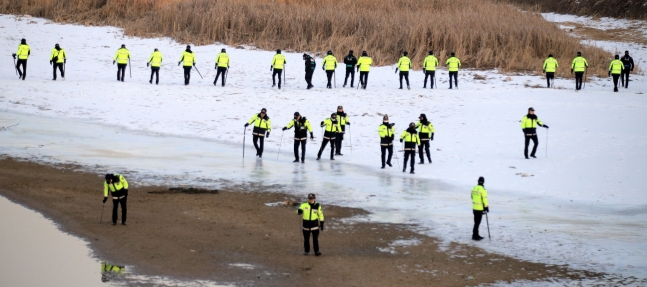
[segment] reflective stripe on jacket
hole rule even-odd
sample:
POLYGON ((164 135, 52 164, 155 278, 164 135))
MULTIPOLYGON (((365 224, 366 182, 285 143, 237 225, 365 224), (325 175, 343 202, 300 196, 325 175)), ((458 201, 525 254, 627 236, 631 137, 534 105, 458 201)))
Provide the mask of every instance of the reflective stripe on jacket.
POLYGON ((397 68, 402 72, 408 72, 411 68, 411 61, 407 56, 403 56, 399 59, 397 68))
POLYGON ((17 57, 22 60, 28 59, 28 58, 30 54, 30 48, 28 45, 24 44, 20 44, 16 53, 17 57))
POLYGON ((609 66, 609 72, 610 70, 612 74, 621 74, 622 70, 626 69, 625 68, 623 63, 622 62, 622 61, 616 59, 616 60, 611 61, 611 62, 609 66))
POLYGON ((115 182, 108 184, 107 181, 104 181, 104 197, 108 197, 108 192, 109 190, 112 194, 113 193, 120 191, 124 189, 128 189, 128 183, 126 179, 122 175, 118 174, 114 174, 119 180, 119 182, 115 182))
POLYGON ((64 49, 57 50, 56 48, 53 48, 50 57, 50 61, 53 61, 55 57, 57 58, 56 63, 62 63, 64 62, 66 58, 66 54, 64 50, 64 49))
POLYGON ((472 190, 471 195, 473 207, 473 210, 480 211, 484 210, 484 207, 489 207, 488 203, 487 190, 481 185, 476 185, 472 190))
POLYGON ((162 53, 158 51, 156 51, 151 54, 151 55, 148 62, 152 64, 150 65, 153 67, 160 67, 163 60, 162 55, 162 53))
POLYGON ((125 48, 121 48, 119 49, 118 49, 115 55, 114 60, 116 60, 118 64, 127 64, 129 59, 130 59, 130 51, 125 48))
POLYGON ((573 72, 584 72, 588 66, 586 59, 580 56, 573 59, 571 68, 575 71, 573 72))
POLYGON ((438 60, 434 55, 430 55, 426 57, 423 63, 423 67, 428 71, 435 71, 437 66, 438 66, 438 60))
POLYGON ((449 57, 451 58, 447 59, 446 64, 448 68, 448 71, 453 72, 458 71, 460 66, 461 66, 461 63, 459 59, 455 57, 449 57))
POLYGON ((230 64, 229 59, 229 55, 224 52, 220 52, 222 53, 219 53, 216 59, 216 64, 217 62, 218 67, 224 67, 228 68, 230 64))
POLYGON ((183 62, 183 66, 187 67, 188 66, 193 66, 196 62, 196 58, 194 52, 184 51, 180 60, 180 62, 183 62))
POLYGON ((286 64, 286 60, 284 56, 281 54, 277 54, 273 57, 272 64, 273 68, 276 69, 283 69, 284 64, 286 64))
POLYGON ((555 72, 557 67, 558 67, 558 62, 553 57, 549 57, 544 61, 543 70, 545 70, 545 72, 555 72))
POLYGON ((372 60, 371 58, 366 56, 363 56, 359 58, 358 62, 358 66, 360 70, 360 72, 369 72, 372 64, 372 60))

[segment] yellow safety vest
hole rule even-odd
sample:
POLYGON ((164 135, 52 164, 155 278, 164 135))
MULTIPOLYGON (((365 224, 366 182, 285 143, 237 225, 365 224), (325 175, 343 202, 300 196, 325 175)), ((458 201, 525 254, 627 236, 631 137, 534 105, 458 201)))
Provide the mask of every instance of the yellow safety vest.
POLYGON ((537 119, 535 120, 528 118, 527 115, 523 117, 521 121, 521 128, 523 129, 532 128, 536 128, 538 124, 543 126, 543 124, 539 118, 537 116, 537 119))
POLYGON ((363 56, 358 59, 358 65, 360 72, 369 72, 372 64, 372 60, 371 58, 366 56, 363 56))
POLYGON ((402 56, 399 60, 398 65, 398 69, 402 72, 407 72, 410 70, 411 66, 411 60, 406 56, 402 56))
POLYGON ((341 132, 341 126, 338 120, 336 124, 333 124, 333 123, 332 119, 328 118, 324 120, 325 131, 328 132, 337 132, 337 133, 341 132))
POLYGON ((556 72, 556 68, 558 67, 558 62, 552 57, 550 57, 546 59, 543 66, 543 70, 544 70, 547 72, 556 72))
POLYGON ((423 63, 423 67, 428 71, 435 71, 437 66, 438 66, 438 60, 434 55, 430 55, 426 57, 423 63))
POLYGON ((624 65, 622 62, 622 61, 616 59, 616 60, 611 61, 609 68, 609 72, 610 70, 612 74, 621 74, 622 70, 624 70, 624 65))
POLYGON ((66 58, 66 54, 64 50, 62 49, 58 50, 55 48, 53 48, 50 57, 50 61, 53 61, 54 58, 57 57, 57 59, 56 63, 62 63, 64 62, 66 58))
POLYGON ((448 71, 453 72, 454 72, 458 71, 460 66, 461 66, 461 63, 459 59, 455 57, 449 57, 451 58, 447 59, 446 64, 448 68, 448 71))
POLYGON ((299 210, 302 210, 302 216, 303 220, 308 221, 324 221, 324 214, 323 214, 321 205, 315 202, 315 206, 319 208, 315 209, 312 209, 309 202, 305 202, 300 205, 299 210))
POLYGON ((272 64, 274 69, 280 69, 282 70, 286 61, 285 57, 281 54, 277 54, 273 57, 272 64))
POLYGON ((162 53, 158 51, 156 51, 151 54, 151 55, 148 62, 152 64, 150 65, 153 67, 160 67, 163 60, 162 53))
POLYGON ((471 195, 473 207, 473 210, 480 211, 484 210, 484 207, 489 207, 488 202, 487 194, 487 190, 482 186, 480 185, 476 185, 472 190, 471 195))

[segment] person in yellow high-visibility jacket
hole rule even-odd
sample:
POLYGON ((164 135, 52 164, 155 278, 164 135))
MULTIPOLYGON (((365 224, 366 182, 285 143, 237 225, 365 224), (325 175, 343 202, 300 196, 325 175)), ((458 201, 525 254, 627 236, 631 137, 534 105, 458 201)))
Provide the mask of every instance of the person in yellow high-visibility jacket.
POLYGON ((357 69, 360 73, 359 79, 359 83, 362 88, 362 89, 366 89, 368 76, 372 64, 372 60, 368 55, 366 51, 363 51, 361 56, 358 60, 357 65, 357 69))
POLYGON ((117 76, 117 80, 120 81, 124 82, 125 78, 125 70, 129 62, 130 58, 130 53, 125 44, 122 44, 121 47, 117 51, 113 60, 113 66, 116 62, 117 63, 118 69, 117 76))
POLYGON ((332 86, 331 81, 334 75, 336 67, 338 62, 336 58, 333 54, 332 51, 328 51, 326 57, 324 57, 322 64, 322 69, 326 72, 327 78, 327 88, 331 90, 332 86))
POLYGON ((64 63, 66 63, 66 54, 65 50, 60 47, 59 44, 55 44, 55 46, 52 50, 50 56, 50 64, 53 65, 53 80, 55 81, 57 79, 57 75, 56 71, 58 67, 59 72, 60 70, 62 80, 65 80, 65 76, 64 63))
POLYGON ((484 187, 484 177, 479 177, 478 181, 478 185, 473 188, 471 192, 472 206, 473 207, 474 223, 472 239, 477 241, 484 239, 479 234, 479 228, 482 218, 483 214, 489 212, 489 204, 488 200, 487 191, 484 187))
POLYGON ((428 77, 430 80, 430 88, 432 89, 434 88, 434 84, 435 72, 438 65, 438 60, 434 55, 433 51, 431 49, 428 56, 424 59, 423 65, 425 76, 424 84, 422 89, 426 88, 427 80, 428 77))
POLYGON ((417 132, 415 123, 411 122, 406 130, 401 134, 400 138, 400 142, 404 142, 404 157, 403 172, 406 172, 407 161, 410 155, 411 158, 410 165, 411 168, 410 173, 413 174, 415 173, 414 170, 416 147, 420 145, 420 139, 417 132))
POLYGON ((543 66, 543 70, 546 74, 547 83, 547 87, 550 88, 551 86, 551 79, 554 83, 554 75, 558 66, 558 63, 556 59, 554 59, 552 54, 549 54, 547 59, 544 62, 543 66))
POLYGON ((302 216, 302 231, 304 240, 304 255, 308 255, 310 251, 310 236, 312 233, 315 256, 320 256, 318 238, 320 231, 324 231, 324 216, 321 205, 317 203, 315 194, 311 193, 308 196, 308 201, 301 204, 297 210, 297 214, 302 216))
POLYGON ((275 76, 278 75, 278 89, 281 89, 281 85, 282 83, 281 78, 285 63, 286 64, 287 64, 286 57, 281 54, 281 50, 277 48, 275 56, 273 58, 271 68, 271 72, 273 69, 272 77, 273 83, 272 87, 276 86, 275 76))
POLYGON ((330 156, 330 160, 335 160, 334 155, 336 139, 342 131, 341 127, 340 122, 336 113, 332 113, 331 116, 320 123, 320 127, 324 127, 325 132, 324 133, 324 137, 318 155, 317 160, 320 160, 322 154, 328 142, 330 142, 331 148, 330 156))
POLYGON ((260 113, 254 114, 250 120, 245 124, 245 128, 251 124, 253 125, 253 143, 257 151, 256 155, 261 159, 264 149, 264 139, 270 135, 271 129, 271 122, 266 109, 262 108, 260 113), (258 143, 260 139, 260 147, 258 143))
POLYGON ((446 64, 448 68, 449 74, 449 82, 450 86, 449 89, 452 89, 452 76, 454 79, 454 83, 457 89, 458 87, 458 83, 457 79, 458 71, 461 65, 461 64, 460 60, 456 57, 454 52, 450 52, 450 58, 446 59, 446 64))
POLYGON ((192 52, 191 47, 192 46, 187 46, 185 51, 182 53, 182 57, 178 63, 178 67, 181 63, 182 64, 184 72, 184 85, 188 85, 190 81, 190 76, 192 68, 196 63, 196 58, 194 52, 192 52))
POLYGON ((408 52, 404 51, 402 56, 399 60, 397 65, 396 72, 400 71, 399 75, 399 79, 400 85, 399 89, 403 89, 402 81, 405 77, 407 85, 407 88, 410 89, 409 79, 408 74, 409 76, 409 71, 411 68, 411 61, 409 57, 408 56, 408 52))
POLYGON ((580 90, 582 87, 583 76, 589 66, 587 60, 583 57, 581 56, 581 52, 577 52, 577 57, 573 59, 571 69, 571 73, 575 72, 576 84, 576 90, 580 90))
POLYGON ((147 61, 147 66, 149 66, 150 64, 151 70, 151 74, 150 78, 149 83, 152 84, 154 74, 156 77, 156 86, 159 82, 159 72, 163 59, 162 54, 156 47, 151 55, 148 62, 147 61))
POLYGON ((102 261, 101 266, 101 278, 102 282, 108 282, 113 279, 117 277, 122 276, 125 272, 125 266, 121 266, 107 263, 104 261, 102 261))
POLYGON ((615 59, 610 63, 609 68, 609 76, 613 76, 614 90, 614 92, 618 92, 618 82, 621 75, 624 70, 625 69, 624 64, 620 59, 620 55, 615 55, 615 59))
POLYGON ((30 55, 30 48, 28 44, 27 46, 26 39, 22 38, 24 39, 21 39, 21 44, 20 44, 16 53, 12 54, 12 56, 15 60, 17 57, 16 70, 18 71, 19 75, 19 79, 25 80, 26 75, 27 63, 28 58, 30 55), (22 65, 22 71, 20 68, 22 65))
POLYGON ((385 114, 383 117, 383 122, 378 128, 378 133, 380 137, 381 155, 381 169, 385 169, 385 164, 392 168, 391 160, 393 153, 393 143, 395 131, 394 127, 395 123, 389 123, 389 117, 385 114), (388 159, 385 160, 385 154, 388 150, 388 159))
POLYGON ((128 190, 129 186, 127 181, 123 175, 117 174, 105 174, 104 191, 104 196, 103 203, 105 204, 108 198, 108 196, 112 197, 113 203, 112 219, 113 225, 116 225, 118 218, 118 206, 121 205, 122 211, 122 225, 126 225, 127 205, 128 190))
POLYGON ((537 125, 548 129, 549 127, 542 122, 535 114, 534 108, 530 107, 528 110, 528 114, 523 117, 521 121, 521 127, 525 137, 525 143, 524 154, 526 159, 529 159, 528 154, 528 149, 530 140, 532 140, 534 144, 530 157, 536 158, 535 154, 538 146, 538 139, 536 131, 537 125))
POLYGON ((213 83, 215 86, 217 82, 220 75, 222 75, 222 76, 221 84, 223 88, 225 85, 225 81, 226 73, 227 73, 230 66, 230 62, 228 54, 226 53, 226 49, 222 48, 216 59, 215 69, 217 69, 217 73, 214 81, 213 83))
POLYGON ((419 133, 418 133, 421 143, 419 146, 419 152, 420 164, 424 164, 424 156, 425 150, 429 164, 433 163, 432 162, 430 154, 430 141, 434 140, 435 129, 432 123, 428 120, 425 113, 419 115, 419 120, 416 124, 416 128, 418 129, 419 133))

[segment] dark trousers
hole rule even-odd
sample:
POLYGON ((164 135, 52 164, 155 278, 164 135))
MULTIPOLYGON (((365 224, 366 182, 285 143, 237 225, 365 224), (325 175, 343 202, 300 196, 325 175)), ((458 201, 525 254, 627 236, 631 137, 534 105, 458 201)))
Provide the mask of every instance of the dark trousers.
POLYGON ((554 72, 546 72, 547 87, 550 88, 551 86, 551 81, 552 79, 554 83, 554 72))
POLYGON ((452 88, 452 76, 454 79, 454 83, 456 87, 458 87, 457 78, 458 71, 450 71, 449 74, 449 80, 450 88, 452 88))
POLYGON ((582 87, 582 83, 584 72, 575 72, 576 90, 580 90, 582 87))
POLYGON ((331 81, 334 75, 335 70, 326 70, 327 80, 327 87, 330 88, 332 87, 331 81))
POLYGON ((361 71, 359 76, 360 86, 364 89, 366 89, 368 76, 369 72, 367 72, 361 71))
POLYGON ((342 142, 344 139, 344 133, 338 133, 335 140, 336 154, 341 154, 342 142))
POLYGON ((424 163, 424 152, 422 151, 426 151, 427 158, 430 164, 432 161, 431 162, 430 151, 430 141, 428 140, 421 140, 421 145, 418 146, 419 152, 420 163, 424 163))
POLYGON ((403 171, 406 171, 406 168, 407 162, 410 156, 410 171, 414 171, 415 157, 415 150, 405 150, 404 152, 403 171))
POLYGON ((409 73, 407 70, 406 72, 400 71, 399 76, 400 88, 402 88, 402 81, 404 77, 408 86, 410 86, 409 81, 409 76, 408 78, 409 73))
POLYGON ((122 213, 122 223, 126 222, 127 214, 127 195, 122 198, 117 200, 113 199, 113 203, 112 220, 113 223, 116 223, 118 219, 118 208, 119 204, 121 205, 122 213))
POLYGON ((628 88, 629 77, 630 71, 629 69, 625 67, 625 68, 621 73, 622 87, 627 88, 628 88))
POLYGON ((273 69, 272 78, 273 82, 273 86, 276 83, 275 78, 275 77, 278 73, 278 88, 282 87, 281 86, 282 81, 281 80, 282 73, 282 69, 273 69))
POLYGON ((301 146, 301 161, 304 161, 306 149, 306 144, 307 140, 299 140, 295 139, 294 142, 294 155, 296 160, 299 160, 299 146, 301 146))
POLYGON ((264 147, 264 136, 253 135, 253 144, 257 151, 257 155, 262 156, 263 151, 264 147), (260 140, 260 146, 258 143, 260 140))
POLYGON ((56 80, 57 78, 57 71, 56 73, 57 67, 61 74, 61 78, 65 78, 65 76, 63 68, 63 63, 53 63, 53 79, 56 80))
POLYGON ((621 75, 622 74, 612 74, 613 81, 614 85, 614 90, 617 90, 619 79, 621 75))
POLYGON ((351 76, 351 81, 350 86, 353 87, 354 83, 355 71, 354 67, 346 67, 346 71, 345 75, 344 86, 348 83, 347 82, 349 75, 351 76))
POLYGON ((151 67, 151 74, 149 82, 152 83, 153 79, 154 74, 156 78, 156 84, 160 83, 159 82, 159 73, 160 67, 151 67))
POLYGON ((184 74, 184 84, 187 85, 189 84, 190 80, 191 73, 192 67, 193 66, 183 66, 184 74))
POLYGON ((330 158, 333 159, 334 159, 334 155, 336 138, 328 139, 323 138, 322 144, 318 153, 318 158, 320 158, 328 142, 330 142, 331 147, 330 158))
POLYGON ((303 230, 304 244, 304 252, 309 254, 310 250, 310 234, 312 234, 314 250, 315 254, 319 252, 319 248, 318 237, 320 232, 319 228, 315 230, 303 230))
POLYGON ((305 79, 308 85, 308 89, 309 88, 313 87, 312 82, 313 72, 315 71, 310 70, 305 72, 305 79))
POLYGON ((127 66, 127 64, 117 64, 118 68, 117 77, 118 81, 122 81, 123 82, 125 78, 125 70, 127 66))
POLYGON ((480 236, 479 233, 479 227, 482 220, 483 215, 483 211, 473 210, 474 218, 473 237, 480 236))
POLYGON ((225 74, 227 71, 227 67, 218 67, 217 69, 217 73, 214 81, 214 85, 216 84, 220 75, 222 74, 222 77, 221 84, 224 88, 225 84, 225 74))
POLYGON ((385 165, 385 163, 391 164, 391 161, 393 153, 393 145, 388 145, 390 146, 381 146, 381 157, 382 167, 386 166, 385 165), (385 161, 385 156, 387 150, 388 152, 388 160, 385 161))
POLYGON ((16 69, 17 69, 19 74, 19 78, 21 78, 24 80, 26 76, 27 63, 27 59, 19 59, 17 60, 16 69), (22 65, 22 71, 20 68, 22 65))
POLYGON ((532 151, 530 155, 533 156, 535 156, 538 144, 538 138, 536 134, 528 135, 526 133, 525 138, 525 143, 524 154, 527 159, 528 157, 528 147, 531 139, 533 141, 534 145, 532 151))
POLYGON ((427 80, 428 76, 430 80, 430 88, 433 89, 434 85, 435 71, 425 71, 425 78, 423 88, 426 88, 427 80))

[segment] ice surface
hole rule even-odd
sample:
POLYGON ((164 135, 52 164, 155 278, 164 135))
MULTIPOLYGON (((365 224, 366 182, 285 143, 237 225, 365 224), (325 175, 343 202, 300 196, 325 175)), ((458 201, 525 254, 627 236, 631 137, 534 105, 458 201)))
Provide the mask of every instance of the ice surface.
MULTIPOLYGON (((15 47, 24 36, 32 48, 27 81, 18 81, 7 60, 0 72, 0 127, 20 122, 20 126, 0 132, 0 153, 44 160, 80 163, 97 171, 117 170, 142 183, 211 185, 254 183, 301 196, 314 191, 322 203, 368 209, 372 221, 419 224, 419 231, 449 241, 478 245, 486 250, 540 262, 569 265, 578 268, 647 278, 647 204, 642 181, 647 166, 646 87, 645 77, 632 75, 631 87, 613 94, 609 79, 593 79, 582 92, 574 92, 572 80, 556 79, 558 89, 528 88, 545 85, 545 78, 532 75, 503 75, 493 71, 461 71, 459 77, 460 90, 447 90, 447 73, 443 68, 438 74, 439 90, 421 90, 423 74, 415 70, 411 75, 412 90, 399 90, 393 67, 372 68, 367 91, 341 87, 343 80, 341 67, 337 89, 326 90, 324 72, 316 70, 313 90, 305 90, 301 53, 287 53, 287 82, 282 90, 271 89, 271 75, 268 70, 273 52, 227 47, 233 65, 225 88, 213 86, 213 62, 222 45, 194 46, 203 80, 194 72, 191 85, 182 85, 182 71, 176 64, 184 45, 165 39, 123 38, 120 29, 50 24, 40 18, 18 21, 12 16, 0 16, 1 43, 6 47, 15 47), (404 174, 395 167, 380 171, 378 128, 384 113, 396 124, 397 136, 408 123, 416 120, 420 113, 426 113, 436 128, 435 140, 431 143, 433 164, 416 165, 416 175, 404 174), (322 136, 318 124, 339 105, 344 106, 351 123, 341 155, 333 163, 327 160, 328 149, 320 161, 314 160, 322 136), (470 191, 479 176, 485 176, 491 204, 490 225, 493 240, 474 243, 470 240, 472 222, 470 191), (274 125, 262 160, 255 160, 248 129, 246 159, 242 161, 243 124, 262 107, 266 107, 274 125), (292 164, 292 131, 280 132, 297 110, 315 126, 315 141, 309 141, 306 164, 292 164), (531 105, 551 130, 540 129, 538 159, 523 159, 523 138, 518 121, 531 105), (47 56, 56 41, 69 53, 67 81, 52 82, 47 56), (112 57, 121 43, 126 43, 133 56, 133 76, 124 83, 116 82, 112 57), (159 86, 148 84, 147 58, 156 46, 166 55, 159 86), (486 80, 475 80, 475 74, 486 76, 486 80), (275 159, 281 144, 281 157, 275 159)), ((614 43, 620 49, 631 44, 614 43)), ((482 224, 481 234, 488 232, 482 224)))

